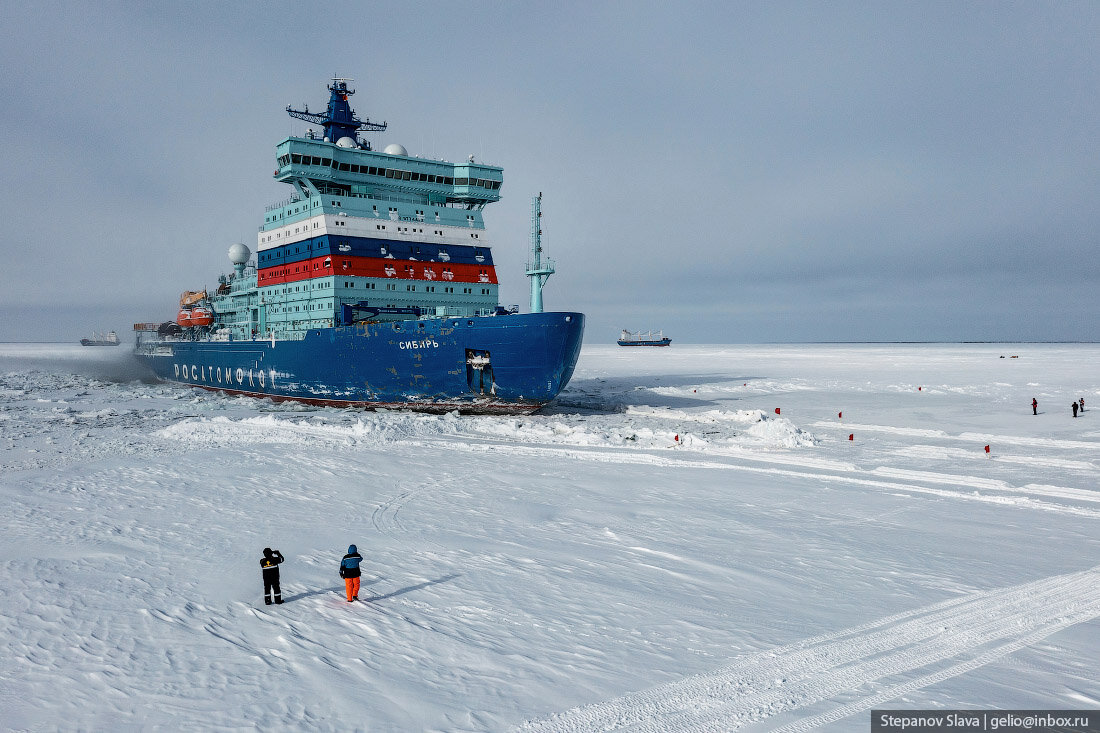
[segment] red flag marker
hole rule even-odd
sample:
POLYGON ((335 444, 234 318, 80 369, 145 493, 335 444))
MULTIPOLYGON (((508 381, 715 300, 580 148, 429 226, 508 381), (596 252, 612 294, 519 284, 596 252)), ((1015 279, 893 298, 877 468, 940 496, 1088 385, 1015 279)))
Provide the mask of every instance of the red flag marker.
POLYGON ((776 407, 778 408, 775 408, 775 414, 779 415, 781 412, 780 408, 776 407))
POLYGON ((921 391, 922 389, 922 387, 918 386, 918 391, 921 391))
POLYGON ((848 439, 850 441, 854 441, 854 434, 849 434, 848 439))
POLYGON ((677 433, 674 437, 674 441, 677 442, 679 441, 679 437, 677 433))
POLYGON ((838 412, 838 419, 841 419, 842 417, 842 412, 838 412))
POLYGON ((990 445, 985 445, 984 448, 985 453, 988 454, 990 453, 990 445))

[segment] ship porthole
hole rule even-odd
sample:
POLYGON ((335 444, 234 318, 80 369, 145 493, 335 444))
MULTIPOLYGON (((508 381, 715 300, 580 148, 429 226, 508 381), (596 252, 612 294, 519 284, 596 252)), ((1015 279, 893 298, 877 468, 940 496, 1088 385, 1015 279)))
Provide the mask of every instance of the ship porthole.
POLYGON ((571 322, 572 318, 571 316, 566 316, 565 319, 566 322, 571 322))

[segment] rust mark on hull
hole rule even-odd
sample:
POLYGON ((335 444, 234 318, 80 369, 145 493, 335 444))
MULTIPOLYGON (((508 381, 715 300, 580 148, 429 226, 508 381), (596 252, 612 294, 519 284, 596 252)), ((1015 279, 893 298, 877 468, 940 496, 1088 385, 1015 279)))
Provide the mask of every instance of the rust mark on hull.
POLYGON ((368 410, 406 410, 423 413, 442 414, 457 411, 462 414, 481 415, 502 415, 531 414, 545 406, 549 402, 527 403, 505 402, 489 400, 480 400, 472 402, 430 402, 422 401, 392 402, 295 397, 228 389, 221 387, 175 382, 168 383, 232 395, 241 395, 261 399, 270 399, 275 402, 294 402, 322 407, 358 408, 368 410))

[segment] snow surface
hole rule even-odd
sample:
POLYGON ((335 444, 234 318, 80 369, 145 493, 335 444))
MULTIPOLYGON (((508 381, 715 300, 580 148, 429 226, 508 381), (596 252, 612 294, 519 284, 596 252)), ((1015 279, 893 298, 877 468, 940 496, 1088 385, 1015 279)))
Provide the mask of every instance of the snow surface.
POLYGON ((870 708, 1100 708, 1100 490, 1100 345, 679 346, 659 350, 586 346, 573 381, 553 406, 531 417, 473 417, 309 408, 144 382, 125 350, 0 343, 0 728, 84 730, 658 731, 867 730, 870 708), (346 604, 336 566, 351 542, 364 554, 364 603, 346 604), (259 557, 267 545, 283 551, 283 606, 263 606, 259 557), (1081 396, 1089 409, 1073 420, 1068 404, 1081 396))

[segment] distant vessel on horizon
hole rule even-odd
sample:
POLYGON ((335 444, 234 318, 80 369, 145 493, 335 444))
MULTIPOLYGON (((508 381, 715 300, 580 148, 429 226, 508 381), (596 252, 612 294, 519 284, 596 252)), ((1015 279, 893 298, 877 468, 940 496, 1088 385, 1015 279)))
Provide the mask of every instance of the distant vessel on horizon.
POLYGON ((663 330, 654 335, 653 331, 641 332, 631 332, 625 329, 621 331, 621 335, 617 342, 618 346, 670 346, 671 339, 663 336, 663 330))
POLYGON ((92 338, 82 338, 80 342, 82 346, 117 346, 121 343, 116 332, 112 330, 106 336, 93 332, 92 338))

